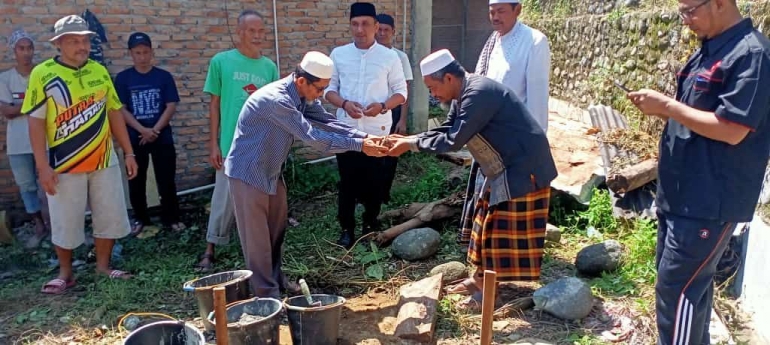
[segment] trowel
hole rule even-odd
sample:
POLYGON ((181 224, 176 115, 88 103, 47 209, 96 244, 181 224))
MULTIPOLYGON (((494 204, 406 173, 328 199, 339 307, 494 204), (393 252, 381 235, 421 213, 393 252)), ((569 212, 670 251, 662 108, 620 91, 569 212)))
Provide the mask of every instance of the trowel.
POLYGON ((318 307, 322 306, 322 305, 321 301, 318 301, 314 302, 312 297, 310 293, 309 287, 304 279, 300 279, 299 284, 301 288, 301 290, 307 301, 309 307, 318 307))

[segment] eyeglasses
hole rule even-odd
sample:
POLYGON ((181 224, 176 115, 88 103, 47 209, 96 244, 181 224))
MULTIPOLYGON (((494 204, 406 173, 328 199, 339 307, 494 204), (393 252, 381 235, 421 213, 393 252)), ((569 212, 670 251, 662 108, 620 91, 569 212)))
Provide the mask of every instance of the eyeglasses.
POLYGON ((679 11, 678 14, 681 20, 690 19, 693 15, 696 10, 711 1, 712 0, 706 0, 696 5, 686 9, 682 10, 679 11))
POLYGON ((315 88, 318 92, 322 92, 325 91, 326 87, 322 86, 318 86, 312 83, 309 83, 309 85, 315 88))

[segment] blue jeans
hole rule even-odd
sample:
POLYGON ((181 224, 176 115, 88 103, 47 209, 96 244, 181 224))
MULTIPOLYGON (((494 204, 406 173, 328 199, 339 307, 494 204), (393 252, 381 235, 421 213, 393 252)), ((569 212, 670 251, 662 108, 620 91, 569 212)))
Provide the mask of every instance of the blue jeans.
POLYGON ((38 195, 38 191, 40 188, 33 154, 14 154, 8 156, 13 176, 19 189, 27 213, 33 214, 41 211, 41 202, 38 195))

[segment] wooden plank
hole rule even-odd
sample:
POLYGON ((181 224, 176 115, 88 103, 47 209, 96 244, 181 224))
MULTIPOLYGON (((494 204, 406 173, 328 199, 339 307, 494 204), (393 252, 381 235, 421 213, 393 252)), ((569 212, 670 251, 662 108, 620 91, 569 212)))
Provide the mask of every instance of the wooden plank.
POLYGON ((637 164, 629 166, 607 177, 607 185, 609 189, 616 193, 625 193, 641 187, 654 180, 657 178, 657 159, 648 159, 637 164))
POLYGON ((482 315, 480 345, 491 345, 492 343, 493 320, 495 308, 495 292, 497 284, 496 279, 496 272, 491 270, 485 270, 484 273, 483 296, 482 301, 482 315))
POLYGON ((7 214, 5 210, 0 210, 0 243, 9 244, 13 243, 13 235, 11 231, 10 221, 6 218, 7 214))
POLYGON ((461 166, 470 166, 472 162, 472 157, 469 151, 464 149, 454 152, 449 152, 436 155, 440 158, 461 166))
POLYGON ((213 288, 213 294, 214 306, 216 345, 229 345, 228 330, 228 320, 226 310, 226 291, 225 287, 220 286, 213 288))
POLYGON ((419 281, 405 285, 400 290, 399 310, 396 322, 396 329, 394 333, 398 338, 413 340, 423 343, 432 343, 439 299, 442 288, 442 278, 443 274, 438 274, 419 281))

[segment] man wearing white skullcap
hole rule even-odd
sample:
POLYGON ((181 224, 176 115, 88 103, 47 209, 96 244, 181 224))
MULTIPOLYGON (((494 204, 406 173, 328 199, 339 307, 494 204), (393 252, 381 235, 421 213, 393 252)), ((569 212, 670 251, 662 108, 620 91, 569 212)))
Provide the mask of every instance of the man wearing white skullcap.
POLYGON ((540 126, 547 131, 548 123, 549 78, 550 68, 550 51, 547 37, 541 32, 518 21, 523 6, 519 0, 489 0, 489 17, 494 29, 482 50, 477 63, 475 73, 486 76, 511 88, 528 108, 540 126))
POLYGON ((291 75, 260 88, 249 96, 239 116, 232 147, 224 161, 224 173, 228 178, 239 236, 247 268, 252 271, 251 286, 257 297, 279 297, 281 283, 284 278, 281 269, 281 252, 287 220, 286 189, 280 172, 295 140, 300 140, 322 152, 335 152, 355 151, 374 156, 384 156, 388 149, 380 145, 381 138, 372 137, 339 121, 325 110, 319 100, 331 80, 334 68, 332 60, 323 53, 312 51, 307 53, 291 75))
MULTIPOLYGON (((484 45, 476 66, 475 73, 485 76, 510 88, 528 109, 530 114, 543 130, 547 132, 548 122, 549 80, 550 66, 550 51, 547 36, 517 20, 524 6, 517 0, 489 0, 489 14, 494 30, 484 45)), ((479 166, 473 162, 467 193, 468 202, 461 218, 461 228, 457 240, 462 244, 468 243, 473 229, 477 202, 483 193, 482 189, 485 178, 483 171, 479 171, 479 166)), ((458 286, 459 292, 464 288, 458 286)))
POLYGON ((24 247, 31 248, 37 247, 42 239, 46 236, 47 232, 42 210, 44 206, 40 196, 45 193, 38 193, 41 189, 38 182, 35 162, 29 136, 28 119, 21 111, 22 104, 28 84, 29 76, 33 68, 34 44, 33 39, 23 28, 13 31, 8 41, 9 48, 14 54, 16 66, 0 73, 0 116, 7 118, 6 145, 8 158, 12 172, 26 210, 33 220, 35 228, 35 234, 27 240, 24 247))
POLYGON ((440 50, 426 57, 420 63, 423 80, 433 96, 450 107, 447 119, 441 126, 417 135, 388 141, 392 148, 388 155, 399 155, 408 150, 438 154, 467 147, 485 177, 481 182, 482 192, 478 201, 466 199, 466 208, 474 206, 473 227, 469 237, 468 262, 476 267, 476 274, 449 290, 450 293, 463 293, 472 295, 457 307, 474 310, 480 305, 483 270, 496 270, 498 281, 534 281, 539 279, 550 198, 550 182, 558 176, 546 135, 523 103, 509 88, 498 82, 480 75, 467 73, 448 50, 440 50))

